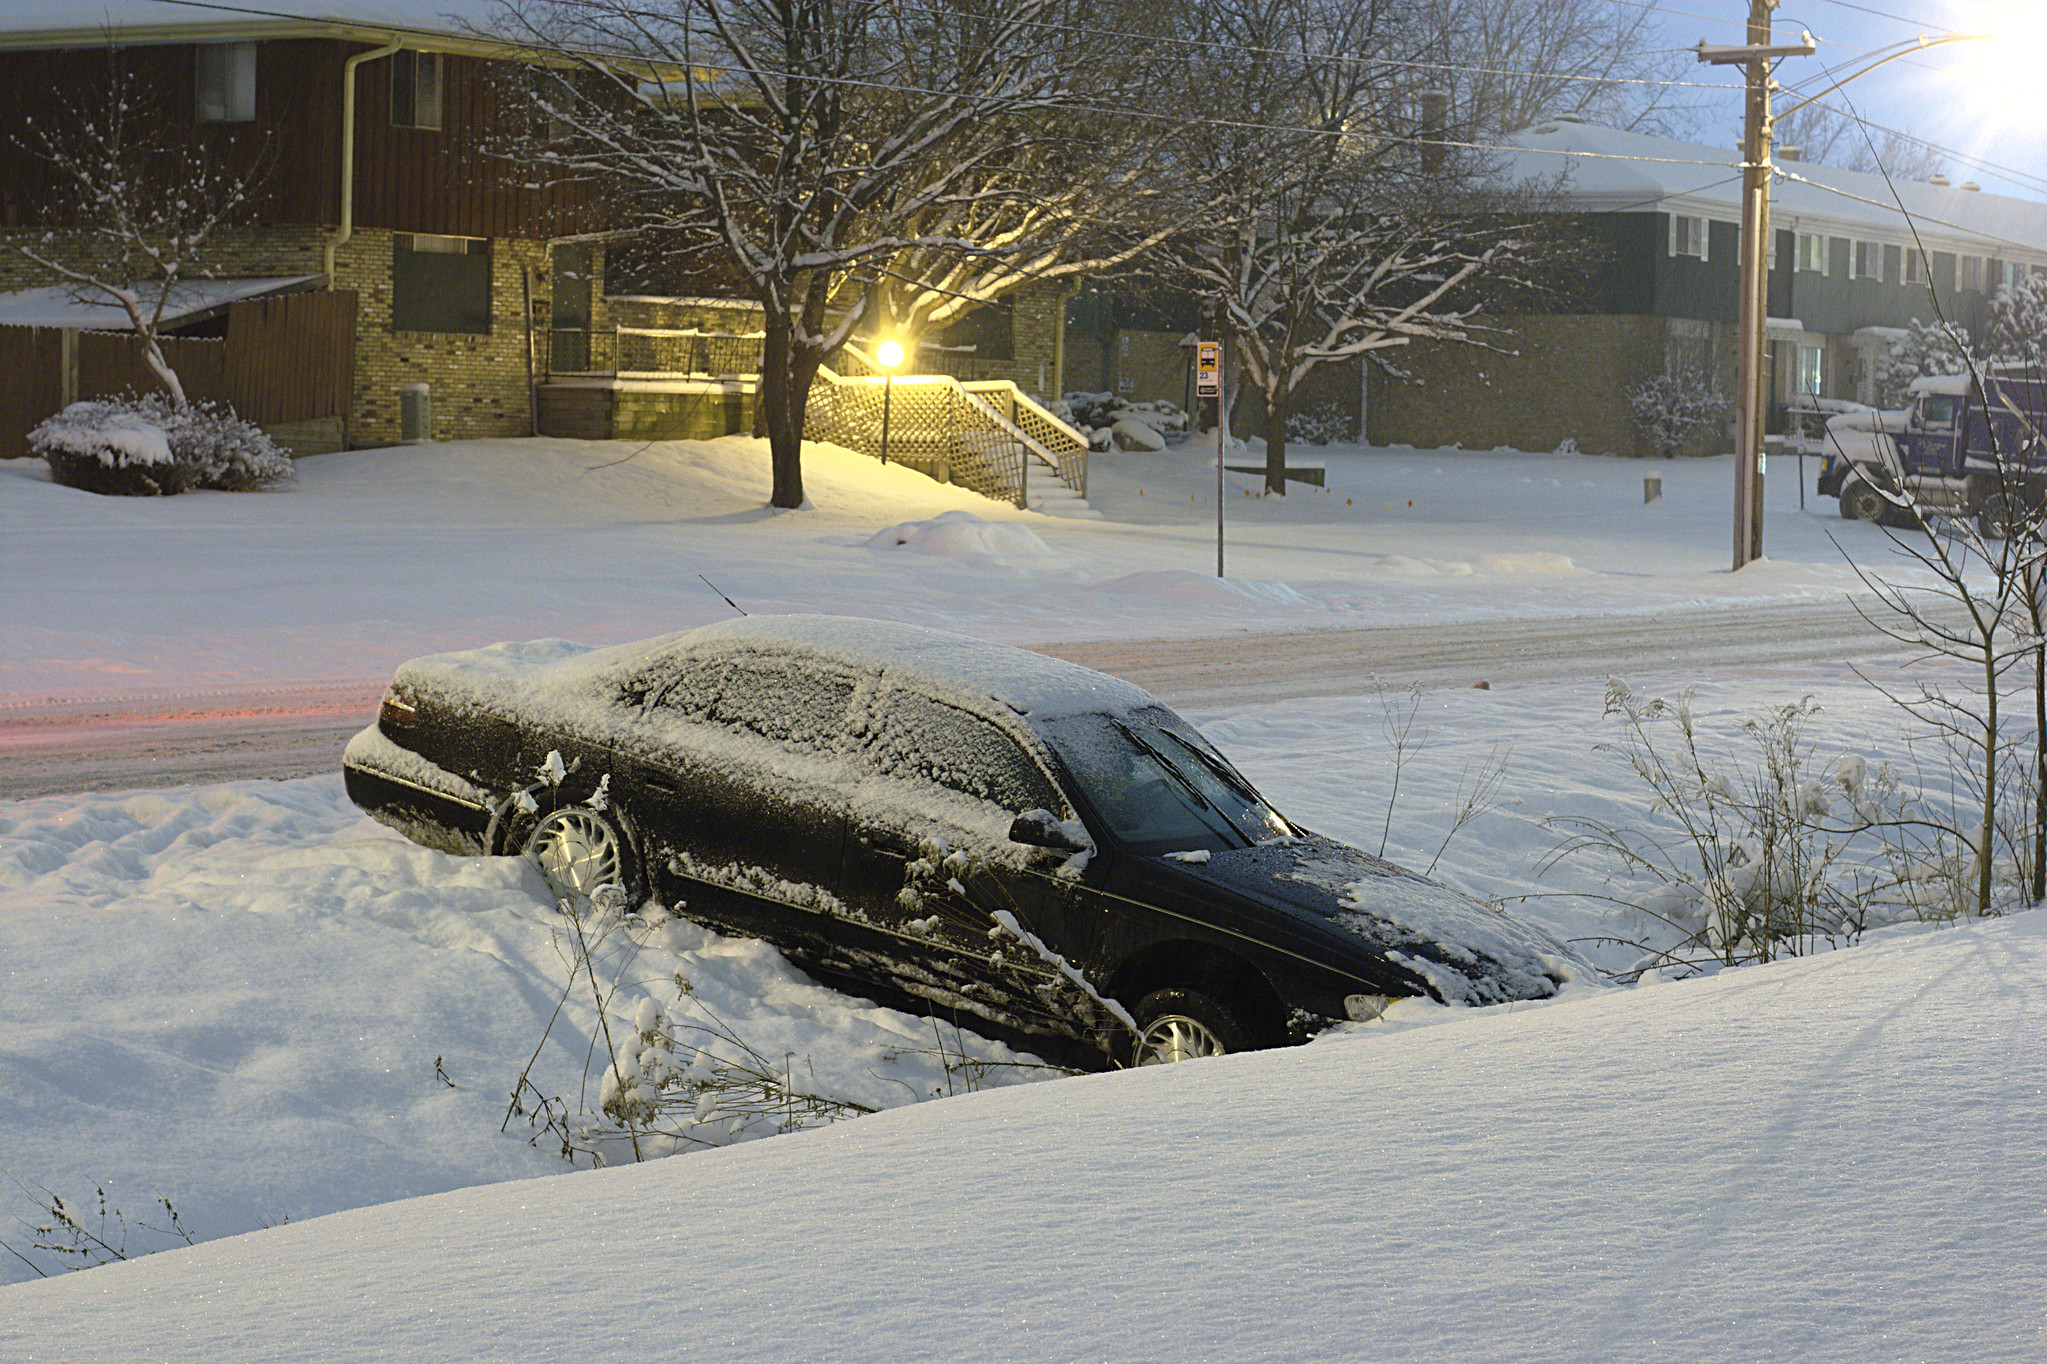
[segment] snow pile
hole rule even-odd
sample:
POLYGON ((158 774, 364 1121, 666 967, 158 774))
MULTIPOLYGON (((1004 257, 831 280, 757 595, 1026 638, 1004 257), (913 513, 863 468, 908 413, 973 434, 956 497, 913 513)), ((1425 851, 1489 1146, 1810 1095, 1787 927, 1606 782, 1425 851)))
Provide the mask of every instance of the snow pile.
MULTIPOLYGON (((567 994, 566 922, 523 859, 451 857, 408 843, 355 810, 335 777, 87 798, 48 798, 0 805, 0 958, 7 1026, 0 1034, 0 1167, 29 1187, 0 1182, 0 1242, 21 1247, 35 1187, 84 1204, 102 1184, 130 1215, 150 1221, 152 1195, 166 1194, 201 1241, 390 1199, 567 1170, 554 1142, 516 1115, 503 1135, 508 1094, 563 1001, 532 1081, 573 1110, 586 1082, 594 1106, 603 1059, 584 1073, 596 1027, 587 992, 567 994)), ((638 931, 637 954, 614 1009, 627 1020, 649 999, 680 1026, 716 1021, 813 1091, 874 1108, 937 1098, 969 1087, 961 1066, 973 1061, 982 1087, 1057 1073, 1010 1064, 1026 1058, 954 1027, 857 1001, 809 982, 771 948, 673 920, 638 931), (678 999, 677 972, 692 988, 678 999)), ((713 1114, 691 1134, 696 1143, 744 1140, 772 1129, 713 1114)), ((32 1276, 21 1260, 0 1253, 0 1283, 32 1276)), ((139 1254, 167 1243, 136 1232, 128 1249, 139 1254)))
POLYGON ((955 509, 930 519, 900 523, 879 532, 866 542, 868 548, 880 550, 902 548, 975 566, 1026 569, 1042 568, 1059 564, 1062 559, 1030 527, 1016 522, 988 521, 967 510, 955 509))
POLYGON ((2047 1061, 2047 917, 2032 913, 1816 959, 1530 1007, 1429 1011, 1430 1026, 1372 1024, 1308 1047, 989 1092, 700 1156, 363 1209, 5 1291, 0 1297, 0 1355, 94 1360, 469 1359, 633 1354, 658 1339, 680 1358, 1033 1358, 1844 1359, 2037 1360, 2043 1344, 2039 1304, 2047 1294, 2047 1099, 2037 1081, 2047 1061))
POLYGON ((1114 422, 1109 429, 1111 440, 1118 450, 1139 450, 1156 452, 1166 447, 1165 437, 1151 425, 1126 416, 1114 422))

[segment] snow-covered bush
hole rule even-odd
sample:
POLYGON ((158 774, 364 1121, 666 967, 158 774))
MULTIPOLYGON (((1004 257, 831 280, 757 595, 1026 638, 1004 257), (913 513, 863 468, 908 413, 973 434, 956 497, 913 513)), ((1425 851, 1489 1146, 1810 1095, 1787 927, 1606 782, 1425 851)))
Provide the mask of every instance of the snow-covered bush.
POLYGON ((1324 445, 1348 441, 1352 437, 1353 422, 1340 404, 1329 402, 1304 410, 1291 411, 1287 415, 1287 434, 1290 441, 1316 445, 1324 445))
POLYGON ((1911 381, 1922 376, 1963 373, 1969 369, 1974 359, 1968 330, 1951 324, 1923 322, 1915 318, 1875 359, 1873 374, 1879 408, 1892 409, 1906 406, 1911 381))
POLYGON ((1702 367, 1681 366, 1653 377, 1626 393, 1633 422, 1655 453, 1668 457, 1677 454, 1694 435, 1709 428, 1725 413, 1729 401, 1702 367))
POLYGON ((1993 360, 2028 366, 2036 370, 2047 369, 2047 276, 2029 273, 2021 278, 2000 288, 1991 300, 1985 320, 1983 340, 1985 350, 1993 360))
POLYGON ((170 495, 194 488, 240 491, 263 487, 294 476, 291 458, 258 427, 223 408, 201 402, 178 406, 166 395, 154 395, 76 402, 37 426, 27 437, 31 452, 46 459, 56 482, 94 492, 123 495, 170 495))
POLYGON ((1113 392, 1076 392, 1067 394, 1059 406, 1062 415, 1090 438, 1092 449, 1108 449, 1113 442, 1121 449, 1154 449, 1175 441, 1191 427, 1189 415, 1173 403, 1163 400, 1130 402, 1113 392), (1113 439, 1111 434, 1120 422, 1148 428, 1163 438, 1156 447, 1138 436, 1136 444, 1113 439))
POLYGON ((1866 929, 1892 921, 1951 917, 1957 864, 1894 836, 1926 824, 1890 769, 1849 753, 1831 764, 1819 762, 1804 729, 1819 708, 1810 700, 1768 708, 1739 724, 1753 751, 1748 759, 1727 756, 1699 734, 1689 692, 1674 701, 1639 696, 1618 680, 1609 680, 1605 712, 1622 724, 1622 740, 1599 748, 1620 753, 1649 789, 1648 827, 1618 825, 1585 816, 1551 821, 1570 833, 1543 865, 1588 855, 1605 858, 1637 886, 1613 894, 1615 904, 1647 926, 1641 937, 1615 937, 1647 952, 1638 969, 1732 965, 1806 953, 1825 943, 1854 941, 1866 929))

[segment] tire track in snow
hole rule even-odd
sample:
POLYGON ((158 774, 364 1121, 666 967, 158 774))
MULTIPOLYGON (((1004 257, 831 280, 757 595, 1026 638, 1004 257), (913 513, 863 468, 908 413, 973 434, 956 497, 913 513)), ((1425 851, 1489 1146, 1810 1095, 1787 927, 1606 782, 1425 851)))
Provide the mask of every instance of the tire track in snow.
MULTIPOLYGON (((1184 639, 1102 641, 1043 645, 1038 651, 1126 678, 1179 708, 1203 709, 1364 692, 1375 675, 1386 683, 1443 686, 1602 679, 1612 673, 1638 681, 1793 663, 1830 662, 1898 655, 1900 647, 1874 632, 1847 601, 1809 602, 1693 606, 1638 614, 1321 630, 1184 639)), ((337 771, 345 741, 373 717, 383 681, 236 688, 213 688, 113 698, 57 699, 0 707, 0 798, 262 778, 289 778, 337 771)))

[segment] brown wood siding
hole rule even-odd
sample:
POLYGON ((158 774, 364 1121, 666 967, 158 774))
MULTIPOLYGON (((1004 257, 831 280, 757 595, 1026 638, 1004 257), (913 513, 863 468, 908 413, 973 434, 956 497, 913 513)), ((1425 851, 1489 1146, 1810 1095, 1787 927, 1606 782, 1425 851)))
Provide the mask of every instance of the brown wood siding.
POLYGON ((518 116, 503 87, 518 74, 514 65, 455 55, 442 56, 442 128, 433 130, 391 125, 391 61, 368 61, 358 68, 356 226, 451 236, 545 238, 594 231, 602 226, 602 201, 593 185, 532 188, 535 172, 499 154, 518 116))
MULTIPOLYGON (((593 185, 529 189, 530 170, 491 154, 491 140, 503 130, 499 83, 517 70, 509 64, 446 54, 443 63, 443 128, 436 131, 391 126, 389 59, 368 60, 357 69, 356 226, 455 236, 543 238, 599 230, 606 223, 602 197, 593 185)), ((310 39, 258 43, 255 119, 245 124, 199 124, 194 119, 195 49, 191 45, 123 48, 113 58, 144 92, 158 124, 239 165, 264 160, 263 201, 252 221, 263 224, 337 224, 339 217, 341 83, 347 56, 372 49, 366 44, 310 39)), ((102 101, 109 84, 109 52, 97 49, 0 53, 0 227, 62 226, 51 168, 7 134, 73 107, 83 113, 102 101)))
POLYGON ((62 333, 55 329, 0 328, 0 459, 27 454, 26 435, 30 429, 61 406, 61 373, 62 333))
MULTIPOLYGON (((349 290, 298 294, 231 305, 225 338, 161 337, 160 348, 191 400, 225 403, 244 419, 266 426, 348 415, 353 398, 357 296, 349 290)), ((24 454, 26 431, 60 408, 62 333, 55 329, 0 328, 0 458, 24 454)), ((84 333, 78 339, 77 397, 86 399, 162 391, 136 337, 119 333, 84 333)))

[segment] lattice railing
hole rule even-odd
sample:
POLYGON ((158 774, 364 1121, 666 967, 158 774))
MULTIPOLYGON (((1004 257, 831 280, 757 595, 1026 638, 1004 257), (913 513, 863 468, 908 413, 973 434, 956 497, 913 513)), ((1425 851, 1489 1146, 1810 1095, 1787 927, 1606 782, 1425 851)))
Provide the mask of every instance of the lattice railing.
POLYGON ((747 334, 684 329, 637 328, 620 326, 607 331, 553 334, 549 367, 551 373, 626 378, 755 378, 759 375, 764 338, 760 333, 747 334))

